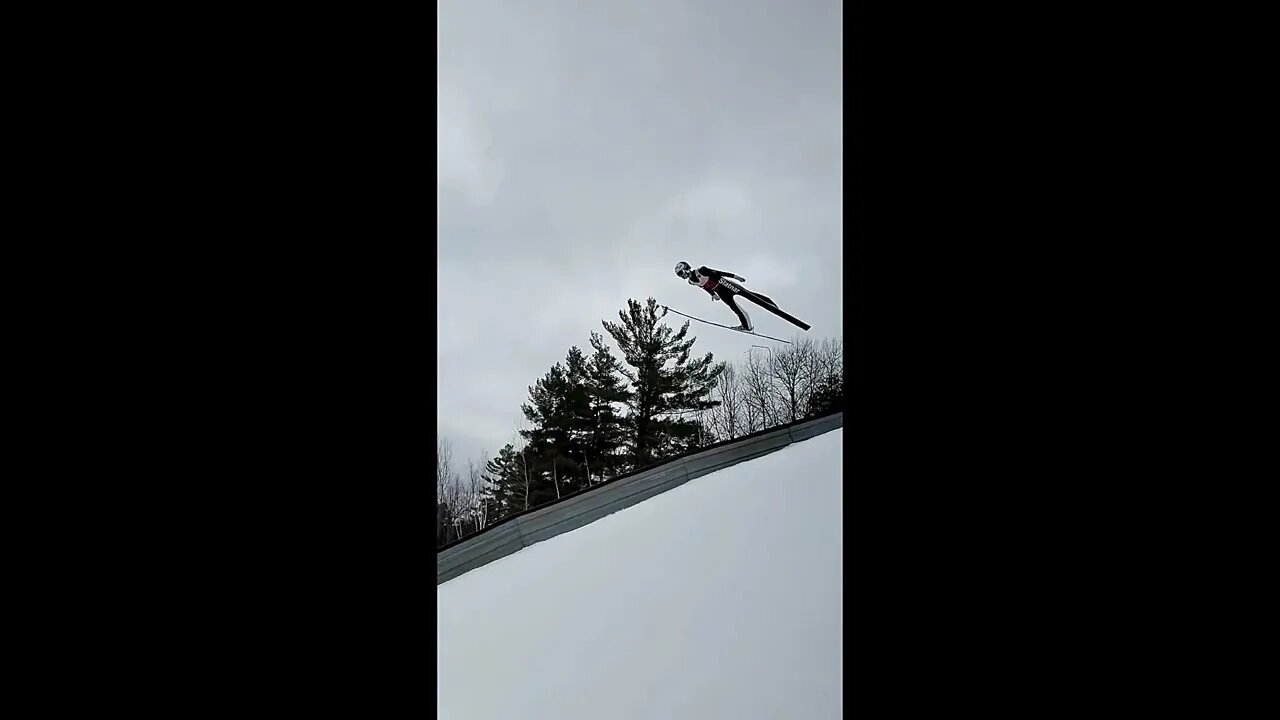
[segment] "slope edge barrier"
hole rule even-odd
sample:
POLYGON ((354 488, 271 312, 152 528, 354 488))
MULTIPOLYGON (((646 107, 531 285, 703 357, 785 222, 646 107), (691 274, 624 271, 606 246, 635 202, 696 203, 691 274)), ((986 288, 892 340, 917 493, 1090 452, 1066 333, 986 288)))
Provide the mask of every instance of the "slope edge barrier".
POLYGON ((843 426, 843 411, 772 429, 707 448, 618 478, 544 506, 516 515, 437 551, 437 585, 537 543, 576 529, 679 486, 695 478, 754 459, 843 426))

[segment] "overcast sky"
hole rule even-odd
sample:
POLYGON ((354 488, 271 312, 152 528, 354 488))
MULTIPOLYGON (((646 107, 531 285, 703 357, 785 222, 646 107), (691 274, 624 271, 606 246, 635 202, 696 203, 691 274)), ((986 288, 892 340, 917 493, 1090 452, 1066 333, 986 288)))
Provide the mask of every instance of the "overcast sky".
MULTIPOLYGON (((842 8, 840 0, 536 0, 438 0, 437 53, 438 430, 455 445, 455 461, 494 453, 513 438, 527 390, 575 344, 589 352, 589 336, 634 298, 654 297, 673 309, 734 326, 733 312, 673 274, 677 260, 733 272, 811 327, 811 338, 842 337, 842 8)), ((776 343, 693 322, 694 352, 741 362, 751 345, 776 343)), ((789 339, 800 329, 744 301, 758 332, 789 339)))

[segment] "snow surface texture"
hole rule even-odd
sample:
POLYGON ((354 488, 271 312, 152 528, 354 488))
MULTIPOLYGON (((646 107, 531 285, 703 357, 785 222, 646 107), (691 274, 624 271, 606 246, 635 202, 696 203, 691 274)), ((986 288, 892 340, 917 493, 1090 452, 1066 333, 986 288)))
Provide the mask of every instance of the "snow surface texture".
POLYGON ((671 719, 833 719, 842 717, 842 428, 708 475, 578 529, 525 549, 438 585, 438 714, 443 720, 528 719, 582 720, 671 719))

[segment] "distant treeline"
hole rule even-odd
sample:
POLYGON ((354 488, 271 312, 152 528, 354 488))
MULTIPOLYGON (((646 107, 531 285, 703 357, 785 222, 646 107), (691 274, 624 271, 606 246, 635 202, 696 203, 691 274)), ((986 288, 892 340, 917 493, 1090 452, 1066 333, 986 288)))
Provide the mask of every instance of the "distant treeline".
POLYGON ((620 323, 601 321, 623 355, 618 359, 599 333, 590 333, 590 355, 575 346, 532 387, 521 409, 527 424, 493 457, 466 461, 465 472, 455 468, 448 438, 436 438, 437 547, 476 532, 504 518, 628 472, 698 448, 843 407, 843 340, 800 337, 782 348, 752 348, 740 364, 715 362, 711 353, 695 359, 687 320, 678 330, 662 322, 663 311, 651 297, 643 304, 633 299, 619 313, 620 323))

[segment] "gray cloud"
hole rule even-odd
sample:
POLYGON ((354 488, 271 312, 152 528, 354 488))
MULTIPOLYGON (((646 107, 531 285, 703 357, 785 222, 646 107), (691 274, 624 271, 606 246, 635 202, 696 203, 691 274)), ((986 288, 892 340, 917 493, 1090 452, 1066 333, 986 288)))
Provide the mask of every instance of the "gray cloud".
MULTIPOLYGON (((771 0, 749 3, 715 0, 607 2, 442 0, 438 6, 437 148, 438 252, 438 422, 461 458, 494 452, 512 436, 527 389, 574 344, 584 348, 602 319, 614 320, 628 298, 654 297, 678 310, 726 324, 736 323, 730 310, 672 274, 678 259, 732 271, 813 326, 811 337, 842 336, 842 9, 839 1, 771 0)), ((695 349, 737 361, 759 339, 694 323, 695 349)), ((747 304, 759 332, 790 339, 799 329, 747 304)))

